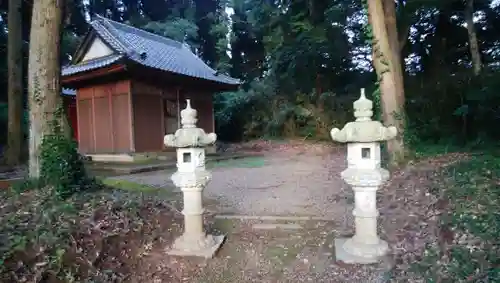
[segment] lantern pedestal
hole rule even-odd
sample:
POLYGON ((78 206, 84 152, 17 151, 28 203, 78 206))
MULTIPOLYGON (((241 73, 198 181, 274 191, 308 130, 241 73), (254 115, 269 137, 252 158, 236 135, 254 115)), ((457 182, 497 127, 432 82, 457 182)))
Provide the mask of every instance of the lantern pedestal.
POLYGON ((387 242, 381 240, 376 244, 370 245, 363 243, 356 242, 353 238, 336 238, 334 242, 335 248, 335 254, 336 260, 341 261, 348 264, 370 264, 379 262, 382 257, 386 255, 389 249, 387 242))
POLYGON ((192 238, 185 234, 180 237, 176 239, 174 243, 170 249, 165 252, 169 255, 180 256, 191 256, 202 257, 207 259, 212 258, 224 242, 225 236, 204 235, 200 238, 201 237, 196 237, 192 238))
POLYGON ((348 263, 355 263, 368 264, 378 262, 380 258, 386 255, 389 249, 388 244, 379 238, 377 232, 377 218, 379 214, 376 205, 376 192, 381 184, 388 178, 389 174, 387 170, 380 168, 374 169, 347 169, 342 172, 341 176, 346 182, 353 187, 355 202, 355 209, 352 211, 355 218, 355 235, 350 239, 341 238, 335 240, 335 245, 336 259, 348 263))
POLYGON ((184 216, 184 230, 183 235, 176 239, 171 248, 166 251, 167 254, 181 256, 195 256, 207 258, 212 258, 222 244, 225 238, 225 235, 215 236, 204 233, 203 220, 202 191, 206 184, 211 178, 209 172, 205 171, 200 171, 189 174, 177 172, 172 177, 174 184, 179 185, 183 193, 184 208, 182 212, 184 216), (193 186, 184 186, 189 183, 193 186))

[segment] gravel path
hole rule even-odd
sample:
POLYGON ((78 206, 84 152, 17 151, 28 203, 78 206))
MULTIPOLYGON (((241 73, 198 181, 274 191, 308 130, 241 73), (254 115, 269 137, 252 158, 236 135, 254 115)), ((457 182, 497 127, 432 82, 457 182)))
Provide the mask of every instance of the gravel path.
MULTIPOLYGON (((217 200, 220 205, 217 209, 218 214, 233 214, 267 216, 311 216, 340 221, 347 212, 349 216, 353 205, 347 202, 352 198, 352 191, 341 179, 339 174, 345 167, 345 155, 339 151, 325 154, 277 153, 266 153, 262 164, 249 168, 238 167, 238 161, 231 167, 217 167, 212 170, 213 177, 204 192, 206 197, 217 200)), ((171 172, 163 171, 149 173, 116 177, 112 178, 123 179, 152 186, 172 189, 173 185, 170 180, 171 172)))
POLYGON ((220 213, 231 213, 247 215, 311 216, 328 218, 333 220, 346 212, 346 193, 349 193, 347 185, 340 178, 338 173, 345 168, 344 156, 340 154, 329 154, 324 156, 316 155, 295 155, 289 156, 269 154, 265 159, 263 166, 254 168, 218 168, 213 171, 213 179, 206 189, 206 196, 217 199, 226 206, 220 208, 220 213))

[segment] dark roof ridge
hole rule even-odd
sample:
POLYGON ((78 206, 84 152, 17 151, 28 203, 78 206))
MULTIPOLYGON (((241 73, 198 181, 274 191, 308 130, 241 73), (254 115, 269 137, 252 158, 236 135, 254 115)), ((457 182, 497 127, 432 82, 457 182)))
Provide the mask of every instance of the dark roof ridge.
POLYGON ((129 29, 131 33, 132 31, 140 36, 147 36, 161 43, 172 45, 177 48, 181 48, 185 47, 185 43, 176 40, 147 31, 133 26, 118 22, 100 15, 96 14, 96 17, 101 21, 102 21, 107 24, 112 28, 116 30, 116 28, 112 25, 116 25, 126 30, 129 29))
MULTIPOLYGON (((115 50, 119 52, 121 52, 119 51, 129 54, 132 49, 129 42, 124 42, 124 39, 120 38, 116 29, 105 21, 99 20, 92 20, 91 24, 96 32, 101 35, 101 36, 108 44, 113 45, 113 43, 120 45, 118 47, 122 50, 115 50), (100 26, 103 28, 96 28, 96 26, 100 26), (107 33, 105 35, 101 34, 101 32, 107 33), (112 29, 113 31, 109 30, 112 29)), ((101 16, 97 15, 101 19, 106 19, 101 16)))

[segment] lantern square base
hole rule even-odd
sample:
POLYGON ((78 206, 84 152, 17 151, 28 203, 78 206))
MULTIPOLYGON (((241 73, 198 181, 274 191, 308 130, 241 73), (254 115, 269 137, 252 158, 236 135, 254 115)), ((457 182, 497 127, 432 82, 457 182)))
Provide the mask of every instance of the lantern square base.
POLYGON ((380 239, 379 244, 373 245, 369 245, 358 243, 354 243, 351 238, 337 238, 334 243, 335 245, 335 256, 337 261, 341 261, 347 264, 369 264, 378 263, 384 259, 388 251, 388 243, 380 239), (355 248, 356 253, 351 252, 355 248))
POLYGON ((172 247, 166 250, 166 254, 176 256, 189 256, 202 257, 208 259, 213 258, 215 254, 222 245, 225 239, 224 235, 215 236, 213 235, 206 235, 207 239, 205 242, 205 245, 201 245, 189 242, 186 238, 182 236, 178 238, 172 246, 172 247), (190 248, 183 248, 185 247, 192 247, 190 248))

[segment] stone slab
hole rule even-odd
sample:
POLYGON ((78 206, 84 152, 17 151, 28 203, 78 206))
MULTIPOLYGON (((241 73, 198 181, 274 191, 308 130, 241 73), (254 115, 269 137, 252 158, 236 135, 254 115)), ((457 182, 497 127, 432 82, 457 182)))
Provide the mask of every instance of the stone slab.
POLYGON ((255 223, 257 224, 253 224, 252 227, 253 229, 266 230, 280 229, 287 230, 297 230, 302 228, 302 226, 298 224, 291 224, 271 223, 255 223))
POLYGON ((135 161, 134 156, 132 156, 128 154, 89 154, 85 156, 89 158, 94 162, 116 162, 131 163, 135 161))
POLYGON ((225 239, 225 235, 219 235, 217 236, 212 236, 214 241, 214 245, 207 247, 204 249, 194 251, 190 251, 180 250, 172 248, 167 249, 166 252, 167 255, 178 256, 190 256, 201 257, 206 259, 210 259, 214 257, 215 254, 222 245, 225 239))
MULTIPOLYGON (((102 164, 101 166, 98 161, 94 164, 95 170, 108 171, 113 172, 119 174, 134 174, 165 170, 170 169, 175 169, 177 165, 175 161, 171 161, 158 164, 135 165, 131 164, 130 166, 113 166, 102 164)), ((206 159, 207 163, 212 162, 225 161, 223 160, 241 159, 247 157, 252 157, 256 155, 240 154, 235 155, 224 155, 216 156, 206 159)))
POLYGON ((316 221, 328 221, 326 222, 332 221, 332 219, 323 217, 307 216, 281 216, 277 215, 275 216, 269 215, 265 216, 253 215, 248 215, 226 214, 218 214, 214 215, 215 219, 225 219, 232 220, 230 219, 241 220, 251 220, 274 221, 311 221, 309 220, 316 221))
POLYGON ((350 238, 336 238, 334 243, 335 247, 335 257, 337 261, 341 261, 347 264, 369 264, 380 263, 384 258, 385 257, 377 258, 371 258, 361 257, 354 255, 351 254, 345 251, 343 247, 344 243, 350 238))

